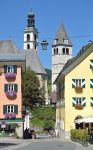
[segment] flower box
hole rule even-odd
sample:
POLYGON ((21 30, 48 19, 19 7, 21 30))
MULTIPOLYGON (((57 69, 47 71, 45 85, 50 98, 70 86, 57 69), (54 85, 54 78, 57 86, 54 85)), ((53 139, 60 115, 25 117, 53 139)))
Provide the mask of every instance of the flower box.
POLYGON ((75 108, 79 110, 82 110, 83 108, 83 106, 81 105, 76 105, 75 108))
POLYGON ((16 114, 12 112, 13 113, 5 113, 5 119, 15 119, 16 118, 16 114))
POLYGON ((16 91, 6 91, 6 96, 9 97, 16 97, 16 91))
POLYGON ((5 78, 8 79, 15 79, 16 77, 16 73, 5 73, 5 78))

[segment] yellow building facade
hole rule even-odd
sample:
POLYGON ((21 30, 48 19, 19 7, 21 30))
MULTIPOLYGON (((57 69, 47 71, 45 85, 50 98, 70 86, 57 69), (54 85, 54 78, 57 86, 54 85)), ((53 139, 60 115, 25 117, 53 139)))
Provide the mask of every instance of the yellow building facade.
MULTIPOLYGON (((68 61, 66 65, 64 67, 55 81, 57 88, 57 99, 58 101, 56 107, 56 125, 58 125, 59 124, 61 129, 65 130, 64 131, 69 133, 71 129, 77 128, 81 128, 86 127, 86 125, 80 124, 75 123, 75 120, 80 118, 84 118, 93 116, 93 43, 91 43, 83 47, 77 55, 77 56, 68 61)), ((91 126, 92 128, 92 123, 91 126)))

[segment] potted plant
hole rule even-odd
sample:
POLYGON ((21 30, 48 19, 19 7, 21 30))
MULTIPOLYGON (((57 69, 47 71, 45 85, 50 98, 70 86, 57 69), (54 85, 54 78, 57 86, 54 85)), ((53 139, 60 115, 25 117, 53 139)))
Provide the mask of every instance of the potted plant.
POLYGON ((75 108, 79 110, 82 110, 83 108, 83 106, 81 105, 75 105, 75 108))
POLYGON ((15 79, 16 77, 16 73, 5 73, 5 77, 8 81, 10 79, 15 79))
POLYGON ((16 91, 6 91, 6 96, 9 97, 16 97, 16 91))

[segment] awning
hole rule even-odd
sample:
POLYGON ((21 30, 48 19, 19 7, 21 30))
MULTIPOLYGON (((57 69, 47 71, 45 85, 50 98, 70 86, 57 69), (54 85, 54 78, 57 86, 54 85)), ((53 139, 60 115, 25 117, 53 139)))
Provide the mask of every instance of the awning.
POLYGON ((84 122, 85 123, 93 123, 93 117, 86 117, 88 118, 83 118, 75 120, 76 121, 74 122, 79 124, 84 122))

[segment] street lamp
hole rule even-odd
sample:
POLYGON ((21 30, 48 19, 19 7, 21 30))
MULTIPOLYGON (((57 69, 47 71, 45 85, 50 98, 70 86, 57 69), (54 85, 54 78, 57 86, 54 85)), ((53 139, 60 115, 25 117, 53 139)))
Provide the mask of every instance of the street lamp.
POLYGON ((41 43, 42 48, 43 50, 47 50, 48 42, 45 40, 44 39, 41 43))

